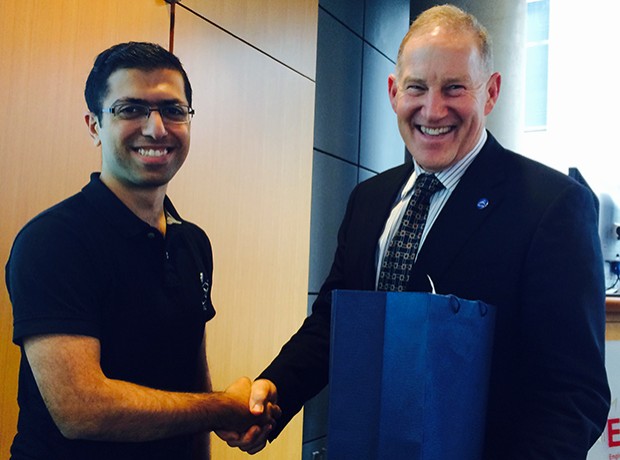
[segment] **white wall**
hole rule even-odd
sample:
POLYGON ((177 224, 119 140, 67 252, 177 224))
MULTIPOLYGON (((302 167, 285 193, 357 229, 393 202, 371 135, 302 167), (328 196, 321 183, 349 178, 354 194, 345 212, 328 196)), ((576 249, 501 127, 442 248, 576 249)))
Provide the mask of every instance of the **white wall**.
POLYGON ((620 148, 616 139, 620 127, 618 123, 618 108, 620 104, 620 92, 617 87, 617 62, 616 45, 620 39, 617 19, 620 12, 620 3, 614 0, 589 0, 586 5, 575 0, 551 1, 550 10, 548 112, 548 130, 544 133, 531 133, 524 136, 522 145, 524 154, 564 172, 570 167, 578 167, 596 193, 610 193, 620 198, 620 148))

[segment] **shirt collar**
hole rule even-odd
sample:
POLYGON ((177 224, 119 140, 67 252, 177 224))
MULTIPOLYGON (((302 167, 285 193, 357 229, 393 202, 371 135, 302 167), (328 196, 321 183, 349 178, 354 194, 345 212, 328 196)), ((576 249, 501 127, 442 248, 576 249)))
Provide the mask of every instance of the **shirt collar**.
MULTIPOLYGON (((471 151, 455 164, 444 170, 434 173, 437 178, 448 191, 452 192, 467 169, 481 150, 488 137, 487 131, 483 130, 479 140, 471 151)), ((414 160, 414 171, 409 178, 401 192, 400 198, 403 199, 411 194, 417 175, 427 172, 414 160)))
MULTIPOLYGON (((127 237, 130 237, 152 231, 152 227, 148 224, 139 218, 128 208, 114 194, 100 179, 100 173, 92 173, 90 177, 90 182, 81 190, 85 197, 106 219, 110 223, 127 237)), ((168 224, 181 224, 183 221, 167 196, 164 198, 164 208, 168 224)))
POLYGON ((166 217, 166 221, 167 225, 180 224, 182 224, 182 221, 177 219, 174 215, 172 215, 169 209, 165 208, 164 212, 165 212, 166 217))

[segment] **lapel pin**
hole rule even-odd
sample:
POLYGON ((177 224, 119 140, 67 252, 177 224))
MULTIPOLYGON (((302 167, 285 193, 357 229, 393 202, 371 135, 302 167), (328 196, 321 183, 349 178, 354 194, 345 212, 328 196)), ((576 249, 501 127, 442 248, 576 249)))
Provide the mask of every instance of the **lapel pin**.
POLYGON ((477 206, 477 208, 481 210, 487 207, 489 203, 488 199, 484 198, 482 198, 478 201, 477 206))

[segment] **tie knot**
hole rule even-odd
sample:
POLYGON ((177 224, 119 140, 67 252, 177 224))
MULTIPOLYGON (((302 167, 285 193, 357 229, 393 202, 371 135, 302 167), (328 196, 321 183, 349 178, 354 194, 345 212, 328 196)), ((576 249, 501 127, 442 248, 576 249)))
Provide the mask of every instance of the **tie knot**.
POLYGON ((414 194, 419 195, 426 195, 430 196, 439 190, 443 188, 443 184, 438 180, 434 174, 421 173, 416 179, 414 186, 414 194))

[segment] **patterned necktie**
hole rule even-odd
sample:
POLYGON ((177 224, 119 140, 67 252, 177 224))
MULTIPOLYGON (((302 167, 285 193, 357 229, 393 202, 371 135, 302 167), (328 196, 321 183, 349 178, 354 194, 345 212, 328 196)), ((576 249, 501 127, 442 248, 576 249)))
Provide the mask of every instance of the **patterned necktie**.
POLYGON ((441 183, 433 174, 420 174, 416 179, 413 193, 399 227, 389 244, 383 259, 378 284, 378 291, 403 291, 406 287, 415 259, 427 218, 431 196, 437 191, 444 187, 441 183))

